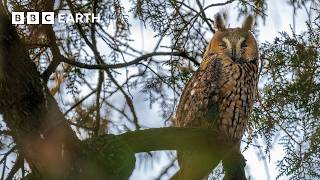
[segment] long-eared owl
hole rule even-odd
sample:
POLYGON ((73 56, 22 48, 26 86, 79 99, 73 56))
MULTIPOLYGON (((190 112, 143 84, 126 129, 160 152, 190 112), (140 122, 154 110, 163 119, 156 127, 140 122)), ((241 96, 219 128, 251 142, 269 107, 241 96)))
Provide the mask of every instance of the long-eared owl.
MULTIPOLYGON (((193 75, 185 87, 178 105, 175 118, 176 126, 181 127, 198 127, 213 128, 217 130, 223 138, 236 142, 236 148, 240 150, 240 141, 246 128, 249 112, 252 107, 255 96, 258 79, 258 61, 259 57, 258 52, 257 43, 251 31, 253 23, 253 17, 248 15, 241 28, 226 28, 221 15, 217 15, 215 21, 217 29, 207 48, 199 68, 193 75)), ((185 173, 180 175, 180 179, 200 179, 201 173, 197 174, 196 172, 192 173, 187 171, 192 171, 192 166, 197 164, 201 165, 201 159, 185 160, 182 158, 180 165, 180 171, 185 173)), ((178 159, 180 160, 182 155, 178 153, 178 159)))

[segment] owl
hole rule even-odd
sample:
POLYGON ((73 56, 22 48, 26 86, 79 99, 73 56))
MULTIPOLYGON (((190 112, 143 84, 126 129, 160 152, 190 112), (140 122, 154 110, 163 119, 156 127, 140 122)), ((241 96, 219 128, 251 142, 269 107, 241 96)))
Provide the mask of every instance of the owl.
MULTIPOLYGON (((203 59, 198 69, 193 75, 185 87, 176 111, 175 124, 179 127, 194 127, 211 128, 216 130, 221 134, 221 138, 227 140, 234 142, 234 147, 240 154, 240 142, 246 128, 249 114, 252 107, 256 91, 258 79, 258 63, 259 57, 257 43, 254 36, 251 32, 253 21, 253 17, 248 15, 241 28, 226 28, 221 15, 216 15, 215 20, 217 30, 210 42, 204 54, 203 59)), ((192 159, 192 150, 190 153, 184 152, 178 155, 178 159, 180 166, 180 170, 174 179, 201 179, 210 173, 212 169, 202 170, 208 172, 194 172, 194 166, 204 166, 205 156, 198 155, 192 159)))

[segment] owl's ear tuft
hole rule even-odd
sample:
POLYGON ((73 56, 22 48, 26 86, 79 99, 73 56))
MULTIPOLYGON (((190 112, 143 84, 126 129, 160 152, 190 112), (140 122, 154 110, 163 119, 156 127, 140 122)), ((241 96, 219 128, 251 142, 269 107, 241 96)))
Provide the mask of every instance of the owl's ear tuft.
POLYGON ((242 29, 246 31, 250 31, 252 28, 254 24, 254 17, 251 15, 249 15, 245 20, 242 26, 242 29))
POLYGON ((220 31, 225 31, 226 29, 223 18, 219 12, 215 17, 215 24, 216 28, 220 31))

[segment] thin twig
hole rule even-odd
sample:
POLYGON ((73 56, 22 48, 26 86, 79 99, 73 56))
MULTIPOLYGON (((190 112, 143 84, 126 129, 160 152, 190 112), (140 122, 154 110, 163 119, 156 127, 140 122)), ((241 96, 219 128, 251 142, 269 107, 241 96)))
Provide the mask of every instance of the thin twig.
POLYGON ((94 89, 94 90, 83 98, 68 109, 64 114, 64 117, 66 115, 76 107, 79 105, 88 98, 95 93, 96 93, 97 89, 94 89))
POLYGON ((286 129, 282 127, 278 120, 275 120, 268 110, 267 109, 263 104, 261 99, 259 95, 259 94, 258 92, 257 98, 261 105, 261 106, 267 114, 268 118, 271 118, 267 120, 272 121, 276 123, 277 123, 281 130, 285 132, 285 134, 287 134, 289 138, 293 140, 295 143, 299 145, 300 143, 296 140, 294 138, 286 129))
POLYGON ((183 57, 188 59, 196 65, 198 66, 201 64, 198 62, 193 58, 189 56, 188 56, 186 52, 154 52, 146 54, 145 54, 141 56, 134 59, 134 60, 123 63, 113 64, 97 64, 91 65, 93 64, 87 64, 64 58, 61 60, 66 63, 80 68, 91 69, 114 69, 127 67, 131 65, 136 65, 140 62, 146 60, 151 57, 156 56, 178 56, 183 57))
POLYGON ((104 73, 101 69, 99 72, 98 79, 98 81, 96 97, 96 115, 94 131, 94 135, 98 136, 99 131, 100 127, 100 107, 101 109, 100 101, 100 97, 102 89, 102 87, 104 79, 104 73))
POLYGON ((208 18, 207 18, 205 13, 203 9, 203 7, 200 1, 201 0, 196 0, 197 4, 199 7, 200 11, 202 15, 201 15, 203 19, 207 24, 210 30, 214 33, 215 31, 212 26, 212 25, 208 20, 208 18))

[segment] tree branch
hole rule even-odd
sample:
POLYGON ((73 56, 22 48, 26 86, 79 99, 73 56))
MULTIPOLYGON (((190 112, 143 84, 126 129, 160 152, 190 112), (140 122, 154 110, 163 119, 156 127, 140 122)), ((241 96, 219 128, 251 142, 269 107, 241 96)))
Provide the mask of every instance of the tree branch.
POLYGON ((139 57, 138 57, 131 61, 123 63, 113 64, 98 64, 92 65, 74 61, 63 57, 62 61, 69 64, 80 68, 91 69, 114 69, 127 67, 131 65, 136 65, 140 62, 146 60, 151 57, 156 56, 180 56, 188 59, 196 65, 200 65, 200 63, 198 62, 193 58, 189 56, 184 52, 154 52, 146 54, 145 54, 139 57))
POLYGON ((191 128, 171 127, 166 128, 155 128, 143 130, 128 132, 117 136, 119 139, 125 141, 132 149, 134 153, 162 150, 181 150, 181 151, 193 149, 199 149, 212 151, 212 153, 216 152, 223 151, 224 148, 228 149, 229 143, 222 139, 219 132, 211 129, 201 128, 191 128))
POLYGON ((196 0, 197 4, 199 7, 200 11, 202 15, 201 15, 203 19, 207 24, 209 28, 212 32, 213 34, 215 31, 212 26, 214 25, 209 22, 207 17, 203 9, 203 7, 200 1, 201 0, 196 0))
MULTIPOLYGON (((60 52, 57 42, 56 36, 52 25, 47 25, 46 27, 45 25, 46 33, 47 37, 48 35, 49 40, 49 44, 52 54, 53 57, 51 62, 46 70, 41 75, 44 82, 46 84, 48 80, 52 73, 54 73, 56 69, 59 65, 63 56, 60 52)), ((50 10, 51 8, 53 11, 53 5, 52 1, 48 2, 47 1, 50 10)))
MULTIPOLYGON (((228 139, 221 137, 221 133, 216 130, 205 128, 191 128, 172 127, 168 128, 158 128, 135 131, 125 133, 117 136, 119 139, 129 145, 130 149, 135 153, 162 150, 176 150, 180 153, 187 152, 192 155, 191 159, 196 159, 199 157, 207 162, 203 162, 203 166, 194 166, 194 172, 211 172, 222 159, 225 167, 226 174, 232 177, 236 177, 233 175, 240 175, 239 179, 245 179, 244 172, 245 161, 242 155, 236 150, 235 145, 236 143, 228 139)), ((178 176, 173 177, 176 179, 182 179, 178 176)), ((203 178, 209 174, 202 174, 203 178)), ((183 158, 189 158, 188 156, 183 158)))
POLYGON ((64 114, 64 117, 66 115, 76 107, 81 104, 81 103, 87 99, 92 95, 97 92, 97 89, 94 89, 93 91, 88 94, 84 97, 69 108, 64 114))

